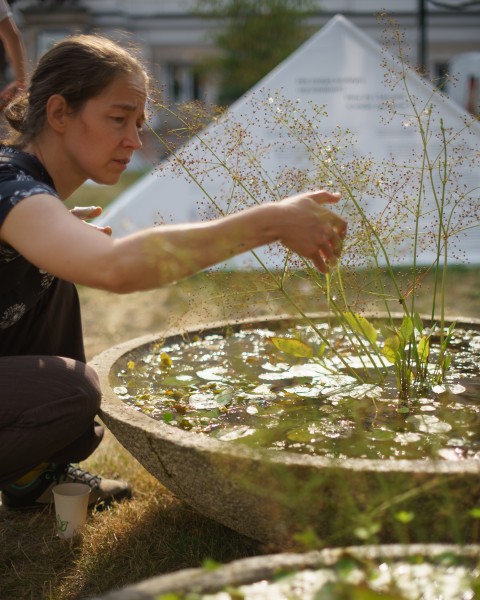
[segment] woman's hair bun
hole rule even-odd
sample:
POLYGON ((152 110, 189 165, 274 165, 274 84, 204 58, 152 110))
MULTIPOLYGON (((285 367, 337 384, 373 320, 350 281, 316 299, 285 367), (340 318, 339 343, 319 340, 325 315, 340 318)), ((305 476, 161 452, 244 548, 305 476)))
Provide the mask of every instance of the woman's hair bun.
POLYGON ((28 95, 24 92, 19 94, 6 105, 3 111, 5 117, 10 126, 16 131, 23 132, 23 128, 26 112, 28 109, 28 95))

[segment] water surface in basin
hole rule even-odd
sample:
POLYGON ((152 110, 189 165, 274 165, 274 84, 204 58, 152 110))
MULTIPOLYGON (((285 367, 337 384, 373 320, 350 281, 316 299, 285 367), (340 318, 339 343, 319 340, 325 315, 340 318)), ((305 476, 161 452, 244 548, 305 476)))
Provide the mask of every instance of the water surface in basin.
MULTIPOLYGON (((297 358, 280 351, 270 341, 280 333, 274 326, 228 332, 224 335, 208 333, 190 340, 161 343, 135 350, 118 361, 112 383, 116 395, 123 401, 152 418, 164 421, 172 426, 211 436, 219 440, 330 457, 389 459, 417 459, 436 458, 458 460, 480 457, 480 335, 475 330, 457 329, 451 343, 452 362, 446 382, 423 392, 407 402, 399 402, 393 371, 382 384, 357 381, 338 360, 320 361, 315 358, 297 358)), ((358 359, 350 353, 351 341, 346 340, 339 328, 330 328, 323 323, 318 325, 337 339, 337 348, 351 367, 358 368, 358 359)), ((319 337, 309 326, 291 325, 282 327, 281 336, 305 341, 314 347, 319 337)))

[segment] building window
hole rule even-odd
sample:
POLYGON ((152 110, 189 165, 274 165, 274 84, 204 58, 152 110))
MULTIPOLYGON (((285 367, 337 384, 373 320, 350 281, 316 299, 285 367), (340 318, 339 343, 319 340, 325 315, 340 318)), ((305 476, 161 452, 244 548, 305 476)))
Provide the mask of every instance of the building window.
POLYGON ((194 65, 176 64, 168 64, 166 71, 167 74, 166 89, 167 96, 172 103, 179 103, 202 99, 202 94, 200 78, 198 73, 194 65))
POLYGON ((449 72, 449 66, 447 62, 439 62, 434 64, 433 83, 435 85, 441 90, 443 91, 447 85, 449 72))

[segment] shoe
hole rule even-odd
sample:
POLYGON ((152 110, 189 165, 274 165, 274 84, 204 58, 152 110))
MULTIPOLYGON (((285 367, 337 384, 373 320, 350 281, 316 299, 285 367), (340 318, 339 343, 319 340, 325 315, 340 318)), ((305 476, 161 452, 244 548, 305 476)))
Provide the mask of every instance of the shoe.
POLYGON ((89 500, 89 507, 100 509, 106 508, 114 501, 131 498, 131 488, 126 481, 107 479, 92 474, 73 465, 59 465, 51 464, 35 479, 26 485, 21 486, 14 483, 7 486, 2 490, 1 497, 2 503, 5 508, 13 510, 23 510, 40 509, 53 504, 54 499, 52 490, 58 483, 83 483, 89 485, 91 489, 89 500))

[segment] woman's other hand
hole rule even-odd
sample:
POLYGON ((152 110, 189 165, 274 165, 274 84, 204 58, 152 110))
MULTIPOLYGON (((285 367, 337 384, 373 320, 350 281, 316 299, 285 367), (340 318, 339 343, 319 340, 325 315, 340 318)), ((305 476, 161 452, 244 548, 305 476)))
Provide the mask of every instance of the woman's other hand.
MULTIPOLYGON (((83 221, 97 217, 102 213, 102 208, 99 206, 90 206, 88 207, 75 207, 70 210, 72 214, 83 221)), ((112 230, 110 226, 100 227, 91 223, 86 223, 96 229, 110 236, 112 234, 112 230)))

